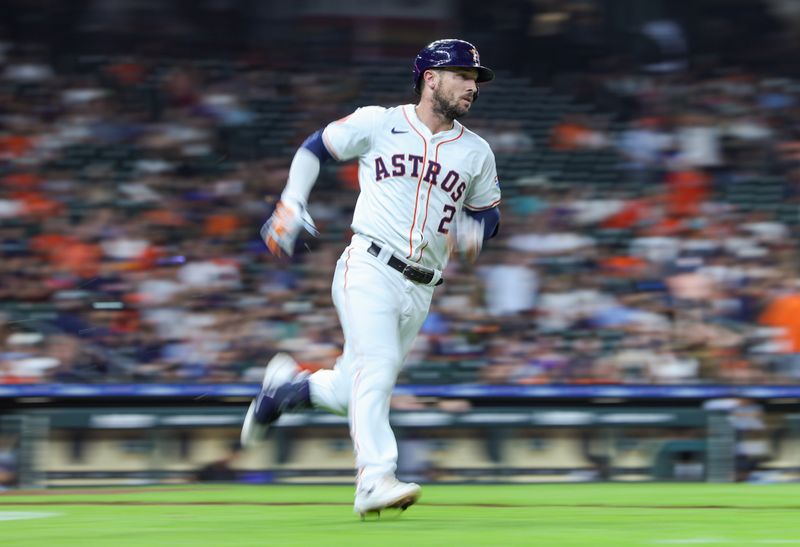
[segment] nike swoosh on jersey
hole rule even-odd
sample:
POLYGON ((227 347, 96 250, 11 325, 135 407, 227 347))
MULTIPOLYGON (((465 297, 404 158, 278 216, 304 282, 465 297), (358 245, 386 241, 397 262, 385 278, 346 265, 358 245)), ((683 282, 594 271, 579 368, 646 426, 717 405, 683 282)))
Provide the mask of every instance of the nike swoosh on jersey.
POLYGON ((391 130, 391 133, 394 134, 399 134, 408 133, 408 130, 404 131, 397 130, 397 129, 393 127, 391 130))

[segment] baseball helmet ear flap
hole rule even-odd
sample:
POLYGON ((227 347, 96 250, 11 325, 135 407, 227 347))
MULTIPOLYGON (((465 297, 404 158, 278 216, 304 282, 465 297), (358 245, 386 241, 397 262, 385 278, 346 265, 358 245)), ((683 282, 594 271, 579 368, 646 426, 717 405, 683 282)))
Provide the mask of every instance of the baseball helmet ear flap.
POLYGON ((414 89, 417 94, 421 93, 421 82, 424 72, 430 69, 448 67, 455 67, 474 68, 478 70, 478 76, 475 83, 487 82, 494 79, 494 72, 487 67, 481 65, 478 51, 471 43, 457 39, 444 39, 432 42, 420 51, 416 57, 413 69, 413 83, 414 89))

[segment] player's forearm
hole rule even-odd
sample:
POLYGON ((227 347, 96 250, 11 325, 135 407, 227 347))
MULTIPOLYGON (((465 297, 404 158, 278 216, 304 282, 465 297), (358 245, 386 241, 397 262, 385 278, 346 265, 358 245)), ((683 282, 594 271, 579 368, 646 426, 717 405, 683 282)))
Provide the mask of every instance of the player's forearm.
POLYGON ((304 147, 300 147, 296 153, 291 164, 287 183, 281 195, 281 199, 299 203, 305 206, 311 191, 318 177, 320 170, 320 162, 316 155, 304 147))
POLYGON ((331 158, 322 140, 322 129, 309 136, 296 153, 291 164, 288 180, 280 199, 288 199, 303 205, 307 203, 308 197, 319 175, 321 164, 331 158))

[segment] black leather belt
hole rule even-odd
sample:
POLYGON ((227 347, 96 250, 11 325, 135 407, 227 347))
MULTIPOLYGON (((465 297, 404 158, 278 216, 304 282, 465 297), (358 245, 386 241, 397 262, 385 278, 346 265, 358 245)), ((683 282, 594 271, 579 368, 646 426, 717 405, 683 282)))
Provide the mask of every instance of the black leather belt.
MULTIPOLYGON (((414 282, 426 285, 430 284, 434 277, 433 272, 405 262, 392 254, 387 261, 388 265, 399 272, 408 279, 414 282)), ((378 258, 382 250, 380 246, 373 242, 368 249, 369 253, 378 258)), ((436 286, 441 285, 444 281, 441 277, 436 284, 436 286)))

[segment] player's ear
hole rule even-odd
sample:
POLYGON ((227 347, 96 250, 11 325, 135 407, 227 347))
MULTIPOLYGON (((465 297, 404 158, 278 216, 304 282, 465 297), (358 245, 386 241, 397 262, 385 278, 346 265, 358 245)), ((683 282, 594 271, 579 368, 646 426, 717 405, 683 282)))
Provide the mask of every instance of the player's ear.
POLYGON ((430 89, 434 89, 435 85, 438 80, 439 76, 436 71, 428 69, 423 74, 423 84, 430 89))

